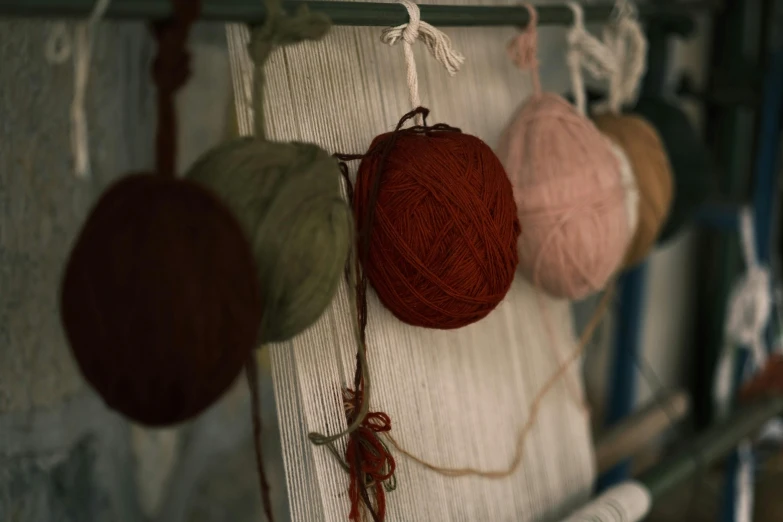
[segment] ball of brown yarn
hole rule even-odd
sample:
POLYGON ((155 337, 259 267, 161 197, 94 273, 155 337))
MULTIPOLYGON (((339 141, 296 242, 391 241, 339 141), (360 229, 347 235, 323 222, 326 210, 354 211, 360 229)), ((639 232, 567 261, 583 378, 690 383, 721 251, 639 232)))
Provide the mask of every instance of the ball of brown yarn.
POLYGON ((370 242, 365 271, 380 300, 397 318, 411 325, 442 329, 458 328, 479 320, 489 314, 504 298, 512 283, 518 260, 516 245, 520 230, 511 186, 502 165, 491 149, 479 138, 462 133, 455 129, 435 126, 397 131, 377 136, 359 167, 353 201, 357 225, 366 223, 369 211, 374 208, 374 222, 370 231, 370 242), (386 143, 393 139, 393 147, 387 151, 386 143), (379 189, 376 199, 374 192, 376 185, 379 189))
POLYGON ((152 174, 137 174, 120 179, 105 192, 90 214, 76 242, 67 265, 61 291, 62 320, 71 349, 84 377, 113 409, 142 424, 156 426, 173 424, 193 417, 216 401, 239 375, 255 343, 261 316, 261 306, 252 254, 236 220, 211 193, 188 181, 152 174))
POLYGON ((625 255, 624 266, 631 267, 641 262, 649 253, 656 241, 667 216, 673 200, 673 176, 669 160, 661 139, 654 127, 644 119, 636 115, 628 114, 621 115, 608 112, 594 116, 594 121, 598 129, 624 150, 630 162, 639 192, 639 219, 636 231, 625 255))

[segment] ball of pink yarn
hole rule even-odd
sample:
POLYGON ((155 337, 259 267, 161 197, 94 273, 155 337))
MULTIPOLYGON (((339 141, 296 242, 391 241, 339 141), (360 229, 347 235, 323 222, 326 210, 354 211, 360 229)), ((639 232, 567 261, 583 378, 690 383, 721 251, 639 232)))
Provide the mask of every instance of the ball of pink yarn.
POLYGON ((582 116, 563 98, 550 92, 532 96, 522 107, 503 136, 499 155, 512 182, 520 223, 524 232, 518 240, 519 269, 537 287, 557 298, 581 299, 603 287, 620 266, 631 236, 625 204, 625 194, 619 164, 611 149, 611 144, 590 121, 582 116))

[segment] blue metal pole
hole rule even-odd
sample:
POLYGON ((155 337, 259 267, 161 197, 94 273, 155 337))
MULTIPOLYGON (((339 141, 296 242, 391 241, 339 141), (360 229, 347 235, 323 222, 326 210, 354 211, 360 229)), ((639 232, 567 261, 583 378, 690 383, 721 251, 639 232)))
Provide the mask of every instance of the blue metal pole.
MULTIPOLYGON (((633 412, 636 399, 637 377, 637 360, 641 346, 641 334, 643 326, 644 295, 647 267, 647 260, 636 267, 624 273, 620 278, 619 284, 618 317, 614 339, 614 349, 613 366, 611 370, 609 403, 605 421, 608 426, 621 420, 633 412)), ((598 480, 597 489, 601 491, 630 477, 630 462, 625 460, 603 474, 598 480)))

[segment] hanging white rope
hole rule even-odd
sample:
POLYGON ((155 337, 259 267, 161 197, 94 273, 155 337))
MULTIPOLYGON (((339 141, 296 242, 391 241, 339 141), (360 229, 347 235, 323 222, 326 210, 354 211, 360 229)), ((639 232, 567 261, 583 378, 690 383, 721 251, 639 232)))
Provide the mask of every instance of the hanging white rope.
POLYGON ((47 59, 50 63, 57 64, 64 63, 72 54, 74 66, 74 92, 70 110, 71 128, 70 135, 72 152, 74 160, 74 171, 77 178, 83 179, 89 177, 90 171, 89 140, 86 115, 84 106, 92 54, 93 37, 94 27, 104 15, 110 4, 110 0, 97 0, 92 12, 87 20, 78 24, 74 31, 74 38, 75 46, 72 42, 65 23, 59 23, 54 26, 47 42, 45 53, 47 59))
POLYGON ((611 49, 588 32, 584 25, 584 16, 582 7, 574 2, 566 3, 573 12, 574 20, 572 26, 567 35, 568 48, 567 55, 567 63, 571 79, 576 108, 580 114, 586 115, 586 103, 584 81, 581 71, 584 67, 595 79, 609 79, 614 75, 617 66, 611 49))
POLYGON ((628 0, 616 0, 612 20, 603 28, 603 42, 613 55, 615 69, 609 79, 609 100, 596 109, 608 109, 614 113, 619 113, 623 105, 632 103, 636 100, 640 84, 647 67, 647 52, 648 44, 638 19, 636 7, 628 0))
MULTIPOLYGON (((740 240, 746 270, 733 288, 729 298, 725 328, 726 345, 723 351, 719 364, 714 393, 714 400, 721 416, 725 416, 729 411, 734 391, 734 361, 735 345, 750 351, 750 363, 744 369, 743 379, 749 378, 763 367, 767 359, 767 349, 764 337, 765 328, 770 318, 772 305, 771 278, 770 268, 759 263, 755 247, 755 233, 751 209, 746 207, 741 210, 739 217, 740 240)), ((753 499, 753 469, 752 442, 745 438, 738 447, 738 468, 735 476, 736 484, 734 522, 748 522, 752 521, 753 499)))
POLYGON ((754 365, 753 372, 762 367, 767 360, 767 350, 764 338, 764 331, 770 317, 772 308, 771 275, 769 268, 759 264, 754 245, 755 232, 750 209, 745 207, 740 213, 740 237, 746 270, 731 292, 728 308, 728 316, 726 324, 726 335, 729 340, 739 345, 747 347, 751 350, 754 365))
POLYGON ((401 4, 405 7, 409 15, 409 23, 384 29, 380 39, 385 43, 392 46, 402 41, 406 64, 407 74, 407 82, 412 109, 420 107, 421 103, 419 92, 418 77, 412 45, 418 40, 422 42, 438 62, 442 64, 450 75, 455 75, 464 61, 464 56, 452 48, 452 43, 447 35, 421 19, 419 6, 410 0, 400 0, 401 4))

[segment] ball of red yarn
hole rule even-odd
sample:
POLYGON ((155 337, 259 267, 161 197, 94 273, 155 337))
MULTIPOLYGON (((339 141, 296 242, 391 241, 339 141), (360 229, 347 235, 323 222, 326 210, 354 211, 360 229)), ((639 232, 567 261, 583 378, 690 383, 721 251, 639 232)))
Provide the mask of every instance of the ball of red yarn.
POLYGON ((253 257, 239 224, 215 196, 193 183, 159 175, 128 175, 110 187, 92 210, 74 246, 67 265, 61 289, 61 316, 71 350, 85 379, 100 394, 108 406, 135 421, 150 426, 166 426, 192 418, 216 401, 240 374, 256 342, 262 309, 253 257))
POLYGON ((440 329, 458 328, 482 319, 502 301, 512 283, 518 260, 516 245, 520 230, 511 186, 501 163, 491 149, 481 140, 449 127, 435 126, 402 130, 377 136, 359 166, 353 202, 357 225, 361 227, 374 206, 374 216, 369 234, 369 250, 363 269, 381 301, 399 320, 412 325, 440 329), (382 176, 376 199, 372 196, 376 176, 382 176), (390 150, 386 150, 390 140, 394 140, 390 150))
POLYGON ((525 231, 519 242, 520 269, 531 282, 554 297, 580 299, 602 288, 620 266, 631 237, 620 165, 612 151, 610 141, 597 130, 595 126, 560 96, 550 93, 532 96, 522 107, 501 140, 500 155, 512 181, 521 224, 525 231))

